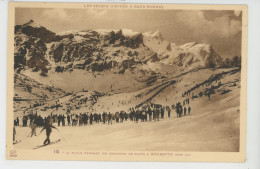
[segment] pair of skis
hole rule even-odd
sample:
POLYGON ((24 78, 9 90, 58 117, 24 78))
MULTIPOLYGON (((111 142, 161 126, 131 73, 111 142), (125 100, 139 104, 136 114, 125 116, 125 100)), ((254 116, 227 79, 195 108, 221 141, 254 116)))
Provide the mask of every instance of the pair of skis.
POLYGON ((37 146, 34 148, 33 149, 33 150, 37 149, 50 145, 55 144, 61 141, 61 139, 58 139, 58 140, 48 143, 50 144, 45 144, 37 146))
POLYGON ((13 145, 17 144, 21 142, 21 140, 15 140, 17 141, 13 142, 13 145))

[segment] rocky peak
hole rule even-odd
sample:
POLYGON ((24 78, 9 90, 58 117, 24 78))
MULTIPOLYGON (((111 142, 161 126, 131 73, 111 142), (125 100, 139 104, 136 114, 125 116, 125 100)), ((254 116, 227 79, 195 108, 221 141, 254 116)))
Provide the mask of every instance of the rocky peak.
POLYGON ((104 31, 103 29, 101 33, 100 29, 98 32, 100 33, 101 37, 104 37, 104 40, 108 42, 110 43, 108 44, 113 44, 116 46, 124 46, 132 48, 138 48, 142 43, 143 45, 143 38, 141 33, 132 31, 133 30, 125 29, 119 29, 121 30, 111 31, 104 31))
POLYGON ((156 31, 154 32, 149 32, 143 33, 143 36, 150 39, 155 39, 161 41, 163 41, 164 40, 162 35, 160 31, 156 31))
POLYGON ((22 33, 28 36, 29 36, 33 37, 38 38, 44 42, 47 43, 54 41, 55 41, 56 37, 57 38, 54 32, 51 31, 42 26, 33 20, 30 20, 30 21, 22 25, 16 25, 15 28, 15 33, 22 33))
POLYGON ((29 26, 36 28, 38 28, 42 27, 40 24, 31 19, 31 20, 23 25, 24 27, 29 26))

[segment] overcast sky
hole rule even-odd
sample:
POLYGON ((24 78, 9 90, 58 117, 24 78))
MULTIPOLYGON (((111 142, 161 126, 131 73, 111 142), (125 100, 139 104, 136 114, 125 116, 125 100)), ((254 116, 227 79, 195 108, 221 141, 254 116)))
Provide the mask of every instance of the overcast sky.
POLYGON ((213 48, 223 57, 232 57, 235 55, 241 55, 241 37, 242 15, 240 11, 224 11, 174 10, 139 10, 101 9, 50 9, 28 8, 16 8, 16 15, 15 24, 18 25, 25 23, 32 19, 48 29, 56 33, 71 30, 102 29, 131 29, 134 31, 142 32, 155 31, 159 30, 165 39, 179 45, 190 42, 196 41, 200 43, 207 43, 212 44, 213 48))

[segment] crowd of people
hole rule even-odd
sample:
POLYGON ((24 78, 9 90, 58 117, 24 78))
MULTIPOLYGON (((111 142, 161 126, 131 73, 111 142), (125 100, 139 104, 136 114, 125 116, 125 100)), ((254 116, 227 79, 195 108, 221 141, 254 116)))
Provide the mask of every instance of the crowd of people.
MULTIPOLYGON (((75 126, 92 125, 95 123, 101 123, 110 125, 114 123, 122 123, 128 120, 135 122, 144 122, 159 121, 159 119, 163 119, 167 116, 169 119, 172 115, 172 110, 175 110, 177 117, 181 117, 191 113, 191 107, 187 105, 189 105, 189 99, 185 99, 182 104, 179 102, 175 104, 174 103, 171 107, 167 106, 163 106, 160 104, 154 104, 152 103, 138 108, 136 107, 131 107, 128 112, 124 111, 112 112, 94 113, 90 112, 80 113, 72 113, 68 110, 66 114, 61 115, 53 114, 52 113, 46 117, 42 117, 41 115, 37 115, 37 112, 33 114, 26 115, 22 117, 22 127, 31 126, 33 123, 37 127, 43 127, 48 120, 52 123, 57 123, 58 126, 75 126)), ((18 116, 14 121, 14 126, 18 126, 20 125, 18 116)))
POLYGON ((59 114, 59 115, 51 113, 48 117, 43 117, 36 112, 28 114, 23 116, 21 120, 23 124, 20 124, 20 120, 18 116, 14 121, 14 125, 13 140, 14 144, 16 143, 15 138, 16 133, 15 126, 30 127, 31 129, 30 136, 36 136, 36 128, 42 128, 41 132, 46 129, 46 138, 43 143, 45 145, 50 143, 50 135, 53 128, 58 130, 58 128, 52 125, 56 122, 58 127, 63 126, 82 126, 91 125, 95 124, 100 123, 111 125, 115 123, 122 123, 125 121, 131 121, 136 123, 141 122, 147 122, 158 121, 166 117, 171 118, 172 116, 172 111, 175 110, 176 112, 176 117, 180 118, 181 117, 191 113, 191 107, 189 106, 190 102, 188 97, 188 99, 183 100, 182 104, 179 102, 170 106, 164 106, 160 104, 156 104, 152 103, 145 105, 140 106, 142 107, 132 107, 127 111, 110 112, 96 113, 91 112, 79 113, 72 113, 70 108, 67 110, 66 114, 59 114))

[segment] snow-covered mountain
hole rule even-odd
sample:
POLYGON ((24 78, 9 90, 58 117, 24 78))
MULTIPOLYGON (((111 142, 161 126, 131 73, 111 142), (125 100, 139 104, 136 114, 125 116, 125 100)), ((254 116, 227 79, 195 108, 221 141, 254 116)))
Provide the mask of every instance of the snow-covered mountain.
POLYGON ((179 66, 187 67, 191 69, 199 67, 219 66, 222 62, 222 58, 215 51, 210 44, 200 44, 196 42, 187 43, 181 46, 177 46, 175 43, 171 43, 163 39, 162 34, 158 31, 156 32, 152 32, 144 33, 143 36, 144 41, 144 45, 156 52, 160 62, 167 64, 175 64, 179 66))
POLYGON ((214 50, 210 44, 200 44, 193 42, 178 46, 163 39, 160 31, 154 32, 141 33, 126 29, 114 30, 106 30, 102 29, 94 30, 87 30, 79 31, 75 30, 58 33, 57 34, 49 30, 32 20, 29 21, 29 22, 23 25, 17 25, 15 28, 15 68, 24 67, 34 68, 35 72, 39 69, 46 71, 49 69, 53 69, 57 72, 68 71, 73 71, 73 69, 81 69, 89 71, 99 71, 112 70, 123 73, 126 69, 139 67, 140 69, 150 67, 150 65, 169 65, 186 69, 192 69, 200 67, 218 66, 222 64, 222 59, 214 50))

